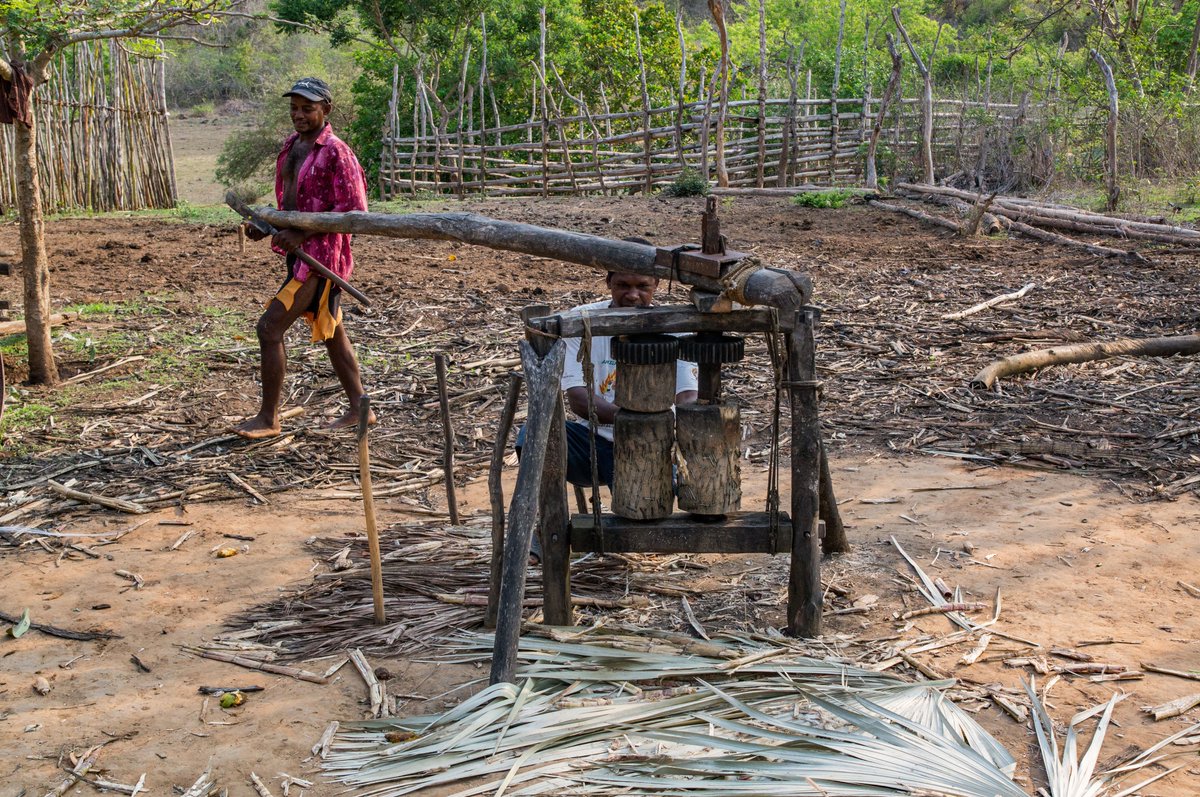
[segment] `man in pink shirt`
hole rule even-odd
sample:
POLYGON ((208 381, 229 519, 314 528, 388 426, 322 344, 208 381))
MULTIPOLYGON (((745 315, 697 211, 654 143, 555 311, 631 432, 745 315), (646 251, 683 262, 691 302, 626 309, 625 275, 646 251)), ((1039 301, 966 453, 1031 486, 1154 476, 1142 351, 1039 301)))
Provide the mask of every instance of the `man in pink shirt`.
MULTIPOLYGON (((314 273, 293 253, 300 248, 346 280, 353 270, 350 234, 314 233, 285 228, 272 237, 272 249, 287 256, 288 276, 280 290, 267 306, 256 327, 261 352, 262 404, 258 414, 233 428, 236 433, 251 440, 280 435, 279 407, 286 367, 285 332, 301 317, 311 328, 313 342, 324 341, 335 372, 349 400, 349 409, 329 425, 331 429, 355 425, 359 403, 364 394, 355 352, 342 323, 340 288, 314 273)), ((276 163, 276 197, 279 209, 306 212, 337 212, 362 211, 367 209, 365 174, 352 150, 334 134, 327 120, 332 105, 329 87, 318 78, 302 78, 283 96, 290 99, 290 116, 296 132, 285 141, 276 163)), ((265 236, 250 228, 246 234, 256 241, 265 236)))

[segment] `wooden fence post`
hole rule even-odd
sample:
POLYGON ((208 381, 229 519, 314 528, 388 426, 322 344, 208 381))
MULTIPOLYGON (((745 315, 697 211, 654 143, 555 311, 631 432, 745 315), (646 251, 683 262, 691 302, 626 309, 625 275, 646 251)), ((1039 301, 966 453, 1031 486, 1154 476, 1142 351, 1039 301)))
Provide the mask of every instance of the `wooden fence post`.
POLYGON ((729 187, 729 177, 726 164, 724 147, 725 125, 728 107, 729 70, 730 68, 728 39, 724 16, 723 0, 708 0, 708 6, 720 39, 720 88, 718 112, 715 135, 716 139, 714 157, 719 187, 729 187))
POLYGON ((653 187, 652 151, 653 147, 653 139, 651 130, 650 103, 648 93, 646 72, 640 36, 640 14, 635 10, 634 15, 636 51, 638 63, 642 105, 642 114, 644 137, 645 194, 649 196, 653 187))
POLYGON ((759 54, 758 99, 757 142, 756 187, 760 188, 764 187, 765 164, 766 158, 766 120, 767 74, 766 28, 766 0, 759 0, 759 54))

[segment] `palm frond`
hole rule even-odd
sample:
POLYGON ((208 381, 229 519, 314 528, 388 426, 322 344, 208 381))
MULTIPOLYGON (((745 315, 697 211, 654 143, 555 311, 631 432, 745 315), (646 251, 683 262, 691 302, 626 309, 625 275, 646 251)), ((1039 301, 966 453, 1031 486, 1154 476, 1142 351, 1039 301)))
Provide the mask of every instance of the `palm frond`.
MULTIPOLYGON (((961 797, 1025 797, 1011 779, 1012 757, 932 686, 910 684, 889 675, 801 655, 790 643, 716 636, 706 655, 682 653, 683 646, 617 629, 571 630, 572 642, 528 636, 521 639, 522 686, 502 684, 486 688, 446 714, 429 717, 361 722, 342 727, 324 764, 328 773, 363 797, 388 797, 464 783, 454 797, 501 792, 505 794, 788 795, 819 797, 885 796, 924 792, 961 797), (410 741, 389 745, 383 734, 398 727, 421 734, 410 741), (664 679, 686 686, 660 688, 664 679)), ((490 634, 461 634, 450 643, 449 653, 460 661, 491 654, 490 634)))

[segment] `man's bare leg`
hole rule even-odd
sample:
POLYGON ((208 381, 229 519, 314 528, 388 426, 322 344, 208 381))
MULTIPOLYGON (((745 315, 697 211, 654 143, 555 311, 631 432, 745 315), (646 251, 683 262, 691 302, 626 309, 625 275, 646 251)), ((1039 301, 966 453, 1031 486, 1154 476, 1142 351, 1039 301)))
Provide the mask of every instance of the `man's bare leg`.
MULTIPOLYGON (((365 392, 362 386, 359 367, 354 350, 343 325, 339 324, 335 331, 334 337, 326 341, 326 346, 334 371, 349 400, 349 410, 326 426, 331 429, 337 429, 355 426, 358 422, 358 407, 365 392)), ((369 417, 369 424, 376 423, 376 416, 372 410, 369 417)))
POLYGON ((234 427, 234 433, 249 439, 260 439, 280 435, 279 405, 286 371, 286 349, 284 345, 284 335, 309 305, 318 287, 319 279, 314 276, 309 278, 295 294, 291 310, 286 310, 278 300, 273 299, 255 327, 260 344, 262 388, 262 401, 259 414, 234 427))

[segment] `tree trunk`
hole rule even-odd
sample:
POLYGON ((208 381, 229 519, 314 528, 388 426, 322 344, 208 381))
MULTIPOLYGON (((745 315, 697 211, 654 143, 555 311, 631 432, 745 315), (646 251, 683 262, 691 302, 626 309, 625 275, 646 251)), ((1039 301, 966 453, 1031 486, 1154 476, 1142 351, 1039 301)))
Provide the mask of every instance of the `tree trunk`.
POLYGON ((1189 51, 1189 55, 1186 69, 1187 79, 1187 87, 1186 91, 1190 93, 1194 85, 1198 64, 1198 50, 1200 50, 1200 12, 1198 12, 1196 21, 1193 30, 1189 51))
POLYGON ((838 96, 840 89, 840 76, 845 23, 846 0, 840 0, 839 11, 838 31, 835 50, 834 72, 830 92, 830 131, 829 185, 834 185, 836 181, 837 158, 839 145, 840 131, 838 96))
POLYGON ((923 170, 923 183, 933 185, 935 176, 932 156, 933 113, 932 81, 931 66, 941 32, 939 25, 938 36, 930 53, 928 65, 920 58, 900 18, 899 6, 893 6, 892 11, 893 19, 923 80, 923 85, 921 106, 922 116, 921 150, 923 170))
POLYGON ((759 62, 758 87, 757 151, 756 187, 760 188, 764 187, 766 148, 766 108, 768 75, 767 70, 766 25, 766 9, 765 0, 759 0, 759 62))
POLYGON ((725 122, 728 110, 729 66, 729 47, 724 15, 723 0, 707 0, 719 36, 721 52, 719 87, 720 85, 719 104, 715 135, 716 139, 714 156, 718 185, 723 188, 729 186, 729 177, 725 160, 724 144, 725 122))
POLYGON ((888 47, 892 60, 892 71, 880 101, 880 105, 871 131, 866 158, 865 171, 866 187, 870 189, 878 189, 876 158, 878 143, 890 104, 897 91, 901 75, 902 59, 895 47, 894 38, 888 33, 886 37, 888 47))
POLYGON ((1111 212, 1116 209, 1119 198, 1117 150, 1117 125, 1119 109, 1118 95, 1112 70, 1101 54, 1093 48, 1090 55, 1097 63, 1104 77, 1108 97, 1109 113, 1106 129, 1106 151, 1107 195, 1106 210, 1111 212))
POLYGON ((15 137, 14 153, 17 169, 17 185, 24 288, 24 308, 29 358, 29 381, 34 384, 55 385, 59 379, 52 348, 50 318, 49 264, 44 242, 44 218, 37 161, 36 136, 36 124, 29 128, 17 121, 14 125, 15 137))

